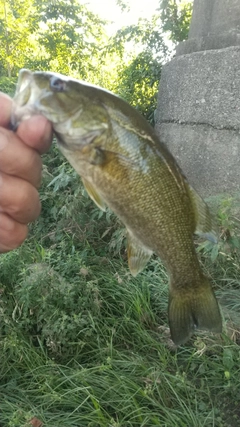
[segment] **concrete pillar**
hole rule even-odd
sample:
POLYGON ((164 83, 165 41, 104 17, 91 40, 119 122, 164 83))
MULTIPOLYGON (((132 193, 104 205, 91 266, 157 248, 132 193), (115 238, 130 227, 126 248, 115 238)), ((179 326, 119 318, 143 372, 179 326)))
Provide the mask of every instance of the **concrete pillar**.
POLYGON ((176 57, 163 67, 160 85, 156 118, 156 129, 162 141, 166 143, 178 161, 190 182, 204 197, 225 192, 232 193, 238 191, 240 183, 240 0, 194 0, 193 13, 188 40, 178 45, 176 51, 176 57))

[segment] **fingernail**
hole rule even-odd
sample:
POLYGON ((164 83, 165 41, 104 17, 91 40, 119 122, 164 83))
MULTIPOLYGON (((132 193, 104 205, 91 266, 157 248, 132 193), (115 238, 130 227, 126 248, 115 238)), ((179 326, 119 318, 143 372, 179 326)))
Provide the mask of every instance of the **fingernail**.
POLYGON ((1 151, 5 148, 8 143, 8 139, 4 133, 0 132, 0 151, 1 151))

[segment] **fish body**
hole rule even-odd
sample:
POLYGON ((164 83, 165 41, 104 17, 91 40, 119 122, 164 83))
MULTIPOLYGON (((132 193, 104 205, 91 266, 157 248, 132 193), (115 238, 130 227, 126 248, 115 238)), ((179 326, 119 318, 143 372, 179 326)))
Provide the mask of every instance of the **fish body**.
POLYGON ((23 120, 34 114, 42 114, 52 122, 60 150, 79 174, 90 196, 100 208, 110 207, 121 220, 127 229, 127 241, 128 262, 131 273, 135 276, 144 268, 153 252, 159 256, 166 266, 169 276, 169 322, 172 339, 177 344, 182 344, 188 339, 196 328, 205 329, 215 332, 221 332, 222 325, 220 311, 209 281, 201 270, 193 241, 193 234, 197 232, 210 237, 212 226, 209 211, 204 202, 190 186, 172 155, 159 139, 150 125, 138 112, 117 96, 101 88, 54 73, 22 70, 19 77, 12 120, 15 127, 23 120))

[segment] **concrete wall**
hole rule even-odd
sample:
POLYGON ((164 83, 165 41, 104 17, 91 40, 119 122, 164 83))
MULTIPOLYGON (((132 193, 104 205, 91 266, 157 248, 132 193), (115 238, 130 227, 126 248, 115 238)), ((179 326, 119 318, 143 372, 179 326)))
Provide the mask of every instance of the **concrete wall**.
POLYGON ((163 67, 160 85, 156 118, 156 129, 162 141, 166 143, 178 161, 192 185, 205 197, 224 192, 233 193, 238 190, 240 181, 240 0, 195 0, 191 25, 188 40, 177 47, 177 54, 175 58, 163 67))

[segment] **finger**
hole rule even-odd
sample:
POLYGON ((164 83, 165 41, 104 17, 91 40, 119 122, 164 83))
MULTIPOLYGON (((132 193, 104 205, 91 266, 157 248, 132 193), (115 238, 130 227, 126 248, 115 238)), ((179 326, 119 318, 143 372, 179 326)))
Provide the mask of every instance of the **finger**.
POLYGON ((26 238, 28 233, 28 229, 25 224, 21 224, 13 220, 12 218, 5 214, 0 212, 0 253, 7 252, 16 248, 21 245, 26 238))
POLYGON ((19 178, 10 176, 2 173, 0 175, 0 211, 5 213, 15 220, 21 223, 26 224, 34 220, 39 216, 41 209, 41 205, 39 200, 39 196, 36 188, 26 181, 19 178))
POLYGON ((50 147, 52 139, 52 127, 49 121, 43 116, 39 115, 36 115, 20 123, 17 130, 17 135, 21 138, 24 143, 38 151, 41 154, 45 153, 50 147))
POLYGON ((42 162, 40 156, 37 152, 26 145, 13 133, 3 128, 0 128, 0 170, 6 174, 18 177, 24 179, 33 185, 37 188, 39 187, 41 180, 42 162))
POLYGON ((9 96, 5 94, 0 92, 0 126, 7 127, 10 125, 10 120, 12 105, 12 101, 10 97, 9 96))

